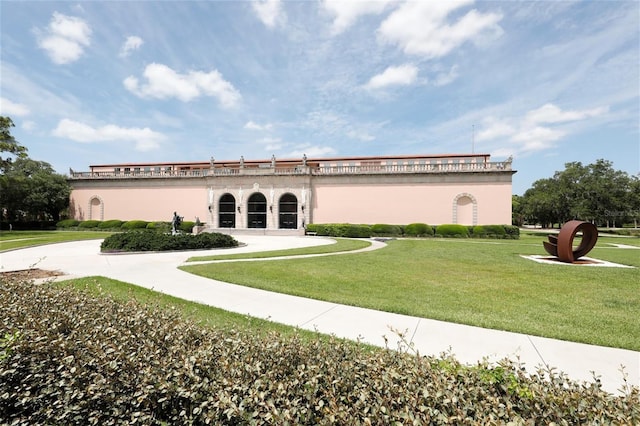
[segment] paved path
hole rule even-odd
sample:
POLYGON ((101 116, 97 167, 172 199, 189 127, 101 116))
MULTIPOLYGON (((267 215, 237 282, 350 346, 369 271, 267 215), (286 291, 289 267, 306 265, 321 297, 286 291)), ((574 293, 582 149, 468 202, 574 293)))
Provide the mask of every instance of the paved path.
MULTIPOLYGON (((630 385, 640 386, 640 352, 589 345, 558 340, 389 313, 269 292, 212 280, 190 274, 177 269, 190 256, 201 256, 220 251, 210 251, 109 255, 101 255, 99 251, 100 241, 94 240, 49 245, 12 251, 0 254, 0 272, 34 267, 61 271, 71 276, 99 275, 131 283, 185 299, 248 315, 351 339, 358 339, 382 347, 386 336, 392 349, 404 344, 393 330, 401 331, 422 355, 435 355, 450 351, 463 363, 475 363, 484 358, 494 362, 505 357, 520 360, 532 372, 537 366, 552 367, 576 380, 593 381, 593 372, 599 377, 605 389, 617 393, 623 382, 620 368, 624 365, 630 385)), ((224 253, 241 253, 328 244, 333 240, 316 237, 301 237, 235 236, 248 246, 225 250, 224 253)), ((373 250, 383 244, 376 241, 373 250)))

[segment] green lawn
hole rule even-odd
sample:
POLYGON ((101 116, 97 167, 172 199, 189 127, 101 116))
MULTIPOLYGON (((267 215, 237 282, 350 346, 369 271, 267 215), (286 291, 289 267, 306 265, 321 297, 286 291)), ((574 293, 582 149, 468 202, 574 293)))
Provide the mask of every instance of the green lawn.
POLYGON ((242 262, 184 266, 183 270, 219 280, 301 296, 399 313, 593 344, 640 350, 640 263, 640 250, 613 248, 606 243, 616 243, 640 246, 640 239, 601 237, 589 256, 637 267, 633 269, 582 267, 564 265, 545 265, 521 258, 521 254, 546 254, 541 246, 545 235, 523 235, 521 240, 478 240, 436 239, 391 241, 386 248, 371 252, 337 256, 264 262, 242 262))
POLYGON ((102 239, 112 234, 112 232, 90 231, 2 231, 0 234, 0 252, 3 251, 39 245, 64 242, 70 241, 96 239, 102 239))
POLYGON ((336 242, 332 244, 301 248, 268 251, 252 253, 231 254, 191 257, 186 262, 221 260, 243 259, 250 258, 254 259, 259 258, 267 258, 288 256, 295 255, 319 254, 358 250, 370 246, 370 242, 366 240, 359 240, 336 238, 336 242))

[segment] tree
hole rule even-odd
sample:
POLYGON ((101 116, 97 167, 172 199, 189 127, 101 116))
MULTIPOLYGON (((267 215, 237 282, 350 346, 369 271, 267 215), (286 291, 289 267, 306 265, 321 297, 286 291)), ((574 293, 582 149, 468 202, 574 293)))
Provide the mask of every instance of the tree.
POLYGON ((512 197, 512 225, 519 226, 523 226, 525 219, 524 208, 523 197, 514 194, 512 197))
POLYGON ((27 158, 27 148, 21 145, 15 139, 11 133, 11 127, 16 127, 10 117, 0 116, 0 153, 3 154, 0 158, 0 172, 4 171, 7 165, 12 162, 11 157, 4 157, 5 153, 13 155, 17 158, 27 158))
POLYGON ((14 161, 7 163, 4 173, 0 177, 0 207, 4 212, 6 221, 37 220, 51 220, 58 221, 60 217, 60 212, 67 208, 69 204, 70 187, 65 177, 55 172, 49 163, 34 160, 27 158, 19 158, 14 161))
POLYGON ((530 189, 526 191, 520 202, 526 219, 530 223, 539 223, 543 225, 557 223, 561 224, 572 219, 576 219, 590 221, 598 225, 614 226, 623 224, 623 220, 630 220, 634 209, 629 207, 640 202, 637 179, 629 177, 626 172, 614 170, 612 162, 601 159, 585 167, 579 162, 566 163, 564 170, 555 172, 553 177, 536 181, 530 189))

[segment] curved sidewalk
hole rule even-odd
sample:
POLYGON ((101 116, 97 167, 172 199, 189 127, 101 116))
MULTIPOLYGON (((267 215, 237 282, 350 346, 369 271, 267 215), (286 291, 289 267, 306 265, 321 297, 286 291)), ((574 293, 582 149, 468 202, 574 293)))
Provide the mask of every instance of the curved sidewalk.
MULTIPOLYGON (((475 363, 483 359, 497 361, 506 357, 520 360, 531 373, 539 366, 565 372, 571 379, 592 382, 594 374, 600 379, 604 389, 616 393, 623 385, 622 365, 631 385, 640 386, 640 352, 590 345, 439 321, 384 312, 270 292, 226 283, 197 276, 177 269, 187 258, 220 252, 210 251, 107 255, 99 254, 100 240, 92 240, 41 246, 0 253, 0 272, 34 267, 63 272, 71 277, 99 275, 149 288, 166 294, 235 312, 354 340, 359 340, 383 347, 387 338, 389 348, 405 347, 408 341, 421 355, 437 355, 448 351, 463 363, 475 363)), ((235 236, 248 246, 225 250, 225 253, 241 253, 330 244, 332 240, 315 237, 303 237, 235 236)), ((382 245, 376 242, 372 249, 382 245)))

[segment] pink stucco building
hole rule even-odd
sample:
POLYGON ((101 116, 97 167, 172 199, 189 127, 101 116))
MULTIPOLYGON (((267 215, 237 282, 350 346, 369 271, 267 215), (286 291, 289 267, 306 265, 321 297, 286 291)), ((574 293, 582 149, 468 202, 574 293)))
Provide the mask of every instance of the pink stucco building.
POLYGON ((511 224, 512 161, 492 162, 488 154, 458 154, 453 155, 434 155, 277 159, 225 161, 187 162, 91 165, 88 172, 71 172, 71 212, 75 219, 169 221, 175 211, 187 220, 201 219, 210 228, 230 231, 234 229, 295 230, 302 231, 307 223, 406 224, 420 222, 435 225, 446 223, 473 224, 511 224))

